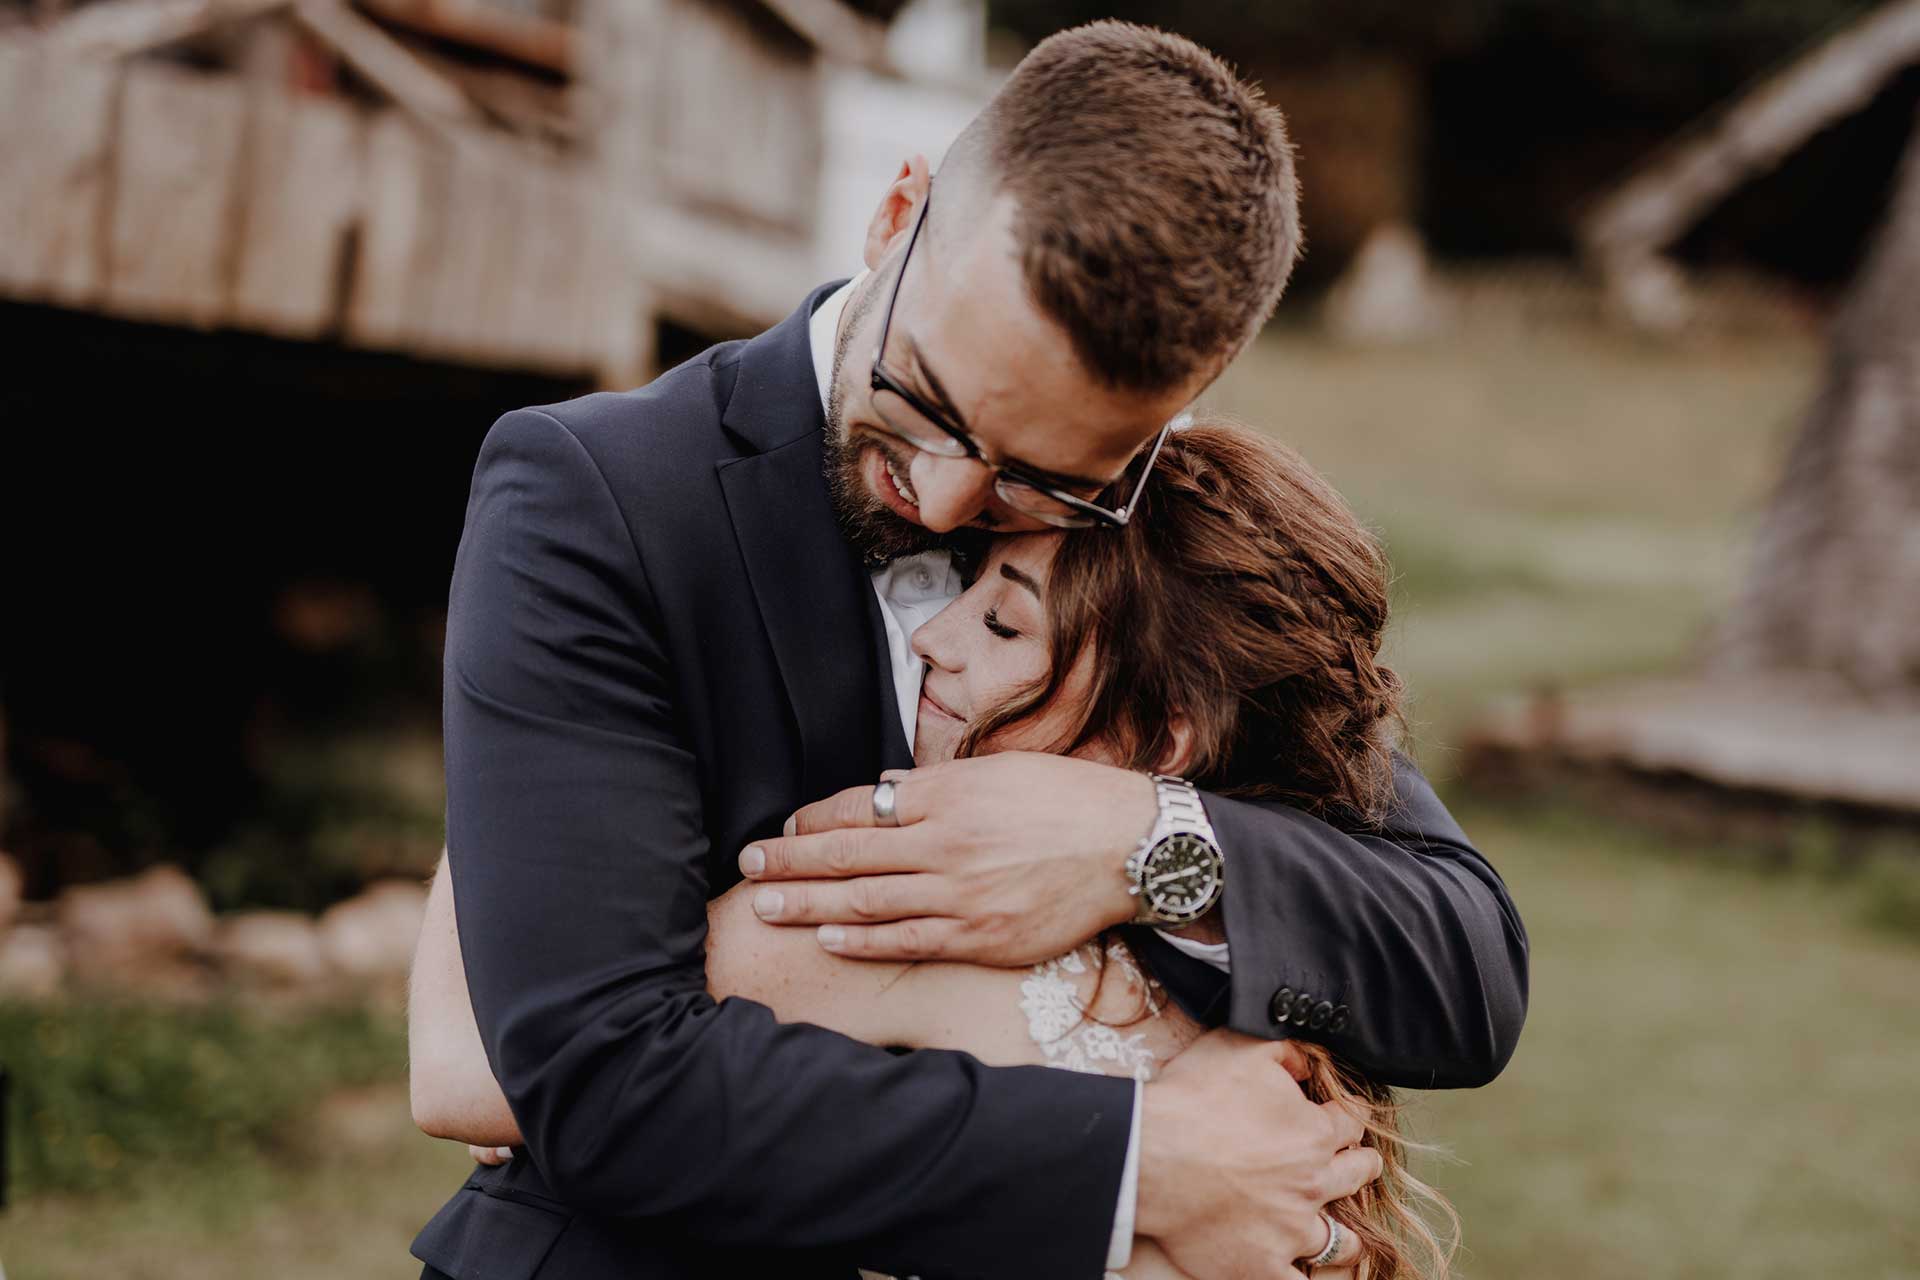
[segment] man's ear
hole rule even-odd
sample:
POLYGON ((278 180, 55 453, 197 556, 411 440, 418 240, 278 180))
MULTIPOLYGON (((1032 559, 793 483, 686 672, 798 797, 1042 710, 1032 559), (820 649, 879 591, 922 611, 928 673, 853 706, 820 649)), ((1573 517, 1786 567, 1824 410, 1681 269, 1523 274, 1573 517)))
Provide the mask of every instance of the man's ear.
POLYGON ((907 158, 897 176, 889 186, 870 222, 863 250, 863 257, 868 269, 877 269, 895 243, 910 232, 916 215, 927 196, 931 174, 926 156, 916 153, 907 158))
POLYGON ((1191 722, 1184 714, 1176 713, 1169 717, 1168 730, 1172 740, 1169 749, 1153 766, 1154 772, 1184 777, 1192 762, 1194 737, 1191 722))

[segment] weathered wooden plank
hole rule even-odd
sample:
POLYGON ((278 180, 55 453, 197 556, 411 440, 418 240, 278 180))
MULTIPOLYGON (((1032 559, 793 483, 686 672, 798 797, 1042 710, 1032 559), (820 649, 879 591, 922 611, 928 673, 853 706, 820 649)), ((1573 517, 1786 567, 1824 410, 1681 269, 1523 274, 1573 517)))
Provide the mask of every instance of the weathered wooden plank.
POLYGON ((58 60, 12 48, 0 49, 0 292, 30 300, 85 306, 95 298, 101 281, 100 228, 110 175, 108 169, 117 69, 107 64, 58 60))
POLYGON ((449 127, 480 127, 484 123, 477 109, 458 86, 437 73, 376 24, 360 16, 340 0, 295 0, 293 14, 302 26, 341 55, 358 72, 401 106, 431 125, 449 127))
POLYGON ((245 113, 243 87, 237 80, 153 64, 128 67, 119 118, 105 298, 110 310, 141 318, 208 327, 220 321, 227 291, 234 202, 245 113))
POLYGON ((545 160, 511 170, 515 184, 519 232, 505 277, 506 291, 499 305, 500 339, 511 346, 517 360, 559 370, 587 371, 596 364, 591 345, 595 289, 616 287, 626 259, 602 252, 589 205, 591 196, 587 179, 575 166, 545 160))
POLYGON ((631 212, 641 276, 661 294, 676 315, 716 323, 723 316, 735 323, 773 324, 786 315, 813 284, 811 242, 798 236, 786 236, 666 205, 641 205, 631 212))
POLYGON ((1576 766, 1617 765, 1651 775, 1679 775, 1736 791, 1842 803, 1885 812, 1920 815, 1920 772, 1912 767, 1920 752, 1920 706, 1910 698, 1866 700, 1842 683, 1814 675, 1771 672, 1757 675, 1632 683, 1497 708, 1483 719, 1472 735, 1468 752, 1503 753, 1524 760, 1556 759, 1576 766))
POLYGON ((684 204, 722 209, 795 230, 808 226, 816 207, 824 122, 824 97, 818 60, 805 42, 797 37, 770 38, 766 23, 755 24, 731 6, 676 0, 664 9, 660 44, 672 52, 655 70, 659 78, 650 118, 622 122, 625 127, 642 129, 661 152, 661 166, 667 185, 684 204), (738 92, 741 84, 754 86, 751 94, 738 92))
POLYGON ((472 314, 471 342, 484 359, 517 364, 528 361, 536 344, 528 338, 525 322, 531 317, 521 303, 522 284, 539 230, 537 223, 536 159, 495 153, 487 157, 483 171, 488 208, 481 230, 486 242, 474 273, 477 298, 472 314))
POLYGON ((153 47, 192 36, 221 24, 243 21, 283 5, 288 0, 102 0, 80 8, 43 30, 7 35, 4 42, 38 50, 42 55, 63 60, 78 57, 101 59, 125 58, 153 47))
POLYGON ((439 38, 490 51, 564 75, 574 73, 579 39, 564 10, 571 7, 540 0, 518 0, 514 3, 470 3, 454 0, 364 0, 365 6, 387 20, 439 38))
POLYGON ((1744 182, 1771 169, 1815 133, 1866 104, 1920 54, 1920 0, 1897 0, 1872 8, 1839 33, 1692 128, 1599 202, 1583 220, 1579 233, 1589 252, 1601 260, 1633 261, 1664 251, 1720 200, 1744 182))
MULTIPOLYGON (((603 213, 609 197, 599 182, 587 173, 576 172, 547 191, 552 231, 542 237, 543 252, 535 258, 543 285, 542 314, 550 316, 555 334, 554 356, 577 368, 590 369, 596 365, 595 335, 599 325, 594 297, 604 283, 638 278, 629 239, 622 237, 616 244, 606 232, 608 221, 603 213)), ((644 318, 649 327, 654 319, 650 313, 644 318)))
POLYGON ((411 351, 431 357, 578 373, 597 365, 590 312, 604 262, 590 233, 591 180, 574 167, 462 135, 452 147, 443 139, 426 137, 396 113, 381 113, 368 128, 365 217, 345 336, 356 345, 411 351))
POLYGON ((236 322, 287 337, 318 337, 340 319, 333 313, 346 234, 361 212, 362 120, 344 101, 263 91, 254 97, 247 154, 244 219, 231 315, 236 322))
POLYGON ((450 151, 449 193, 438 231, 440 253, 419 283, 413 340, 425 350, 450 357, 472 359, 490 349, 490 330, 499 324, 496 317, 485 314, 491 282, 512 250, 516 212, 511 205, 501 206, 507 187, 496 178, 497 155, 478 140, 462 138, 450 151))
POLYGON ((345 339, 356 345, 389 349, 408 349, 416 336, 420 294, 438 256, 439 225, 448 196, 448 159, 444 147, 424 137, 418 125, 397 111, 380 111, 366 128, 364 215, 345 326, 345 339))

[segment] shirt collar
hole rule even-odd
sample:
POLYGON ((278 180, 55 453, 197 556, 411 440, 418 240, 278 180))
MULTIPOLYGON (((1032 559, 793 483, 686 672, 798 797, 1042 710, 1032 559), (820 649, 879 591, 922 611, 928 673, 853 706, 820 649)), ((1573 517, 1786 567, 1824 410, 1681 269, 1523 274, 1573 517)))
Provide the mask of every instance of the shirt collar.
POLYGON ((823 301, 811 316, 808 329, 812 360, 823 412, 827 410, 833 375, 834 354, 837 346, 840 321, 854 290, 869 272, 863 270, 823 301))

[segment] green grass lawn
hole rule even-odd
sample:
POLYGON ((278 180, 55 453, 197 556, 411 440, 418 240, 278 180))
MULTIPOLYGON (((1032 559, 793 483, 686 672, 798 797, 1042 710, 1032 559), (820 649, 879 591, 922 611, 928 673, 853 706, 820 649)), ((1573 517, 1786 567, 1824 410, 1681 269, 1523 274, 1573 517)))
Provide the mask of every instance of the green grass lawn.
POLYGON ((1502 870, 1529 926, 1533 957, 1530 1019, 1515 1059, 1492 1088, 1420 1097, 1411 1126, 1421 1138, 1446 1146, 1461 1164, 1427 1163, 1425 1174, 1451 1195, 1466 1224, 1462 1273, 1471 1277, 1920 1277, 1920 1116, 1913 1094, 1920 1057, 1920 936, 1862 929, 1858 887, 1795 873, 1763 874, 1715 851, 1691 851, 1571 809, 1499 807, 1471 803, 1458 813, 1502 870))
MULTIPOLYGON (((1920 1276, 1920 1109, 1911 1096, 1920 1074, 1920 934, 1869 927, 1860 882, 1743 865, 1737 850, 1688 848, 1572 809, 1480 798, 1459 801, 1462 820, 1508 878, 1530 927, 1535 963, 1530 1024, 1511 1068, 1492 1088, 1420 1098, 1413 1127, 1460 1158, 1426 1170, 1456 1201, 1466 1221, 1465 1275, 1477 1278, 1920 1276)), ((1444 777, 1472 709, 1491 694, 1684 664, 1737 577, 1742 539, 1819 371, 1814 344, 1768 339, 1673 351, 1588 333, 1469 338, 1383 352, 1347 352, 1300 333, 1275 333, 1229 373, 1213 402, 1298 444, 1386 535, 1399 575, 1393 656, 1416 691, 1417 748, 1430 771, 1444 777)), ((462 1176, 464 1153, 410 1130, 398 1051, 378 1075, 289 1110, 274 1139, 231 1159, 157 1165, 108 1192, 31 1195, 0 1217, 0 1257, 10 1280, 107 1275, 168 1280, 414 1276, 405 1244, 462 1176)), ((244 1069, 274 1070, 268 1053, 244 1069)))

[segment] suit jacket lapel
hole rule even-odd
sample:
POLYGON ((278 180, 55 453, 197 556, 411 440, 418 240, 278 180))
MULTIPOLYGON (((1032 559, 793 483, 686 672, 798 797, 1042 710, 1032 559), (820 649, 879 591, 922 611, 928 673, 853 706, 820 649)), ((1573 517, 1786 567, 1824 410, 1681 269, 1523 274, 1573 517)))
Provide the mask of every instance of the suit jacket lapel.
POLYGON ((811 799, 878 776, 883 747, 873 729, 883 708, 897 718, 883 639, 876 650, 868 606, 877 607, 868 578, 839 531, 824 481, 822 435, 824 427, 806 327, 813 309, 837 284, 818 289, 791 318, 746 344, 722 422, 760 452, 718 464, 718 476, 755 599, 791 705, 801 741, 803 792, 811 799))

